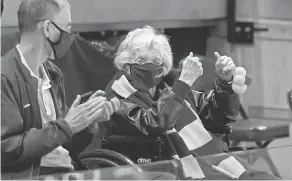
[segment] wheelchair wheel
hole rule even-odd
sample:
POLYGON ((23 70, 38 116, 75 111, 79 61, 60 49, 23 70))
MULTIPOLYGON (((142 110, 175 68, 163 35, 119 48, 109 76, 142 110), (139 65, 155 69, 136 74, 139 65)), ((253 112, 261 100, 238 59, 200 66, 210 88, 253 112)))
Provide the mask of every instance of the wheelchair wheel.
POLYGON ((114 167, 118 167, 121 166, 116 163, 107 159, 101 158, 85 158, 81 160, 82 164, 88 169, 96 169, 101 168, 114 167))
POLYGON ((142 169, 137 165, 130 159, 124 155, 111 150, 101 149, 96 149, 94 150, 82 153, 79 156, 79 158, 84 165, 85 166, 90 169, 99 168, 109 167, 118 166, 129 165, 132 167, 137 169, 137 171, 142 172, 142 169))

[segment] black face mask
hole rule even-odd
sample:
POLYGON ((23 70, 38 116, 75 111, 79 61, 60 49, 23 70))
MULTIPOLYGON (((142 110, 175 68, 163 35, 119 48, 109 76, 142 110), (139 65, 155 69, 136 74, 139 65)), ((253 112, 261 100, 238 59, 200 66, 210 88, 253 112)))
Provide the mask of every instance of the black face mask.
POLYGON ((65 55, 68 50, 71 46, 73 42, 74 36, 73 34, 66 32, 60 28, 54 23, 52 22, 53 25, 58 29, 60 33, 58 41, 54 42, 52 42, 48 37, 47 39, 49 42, 52 48, 55 57, 55 61, 57 59, 59 59, 65 55))
POLYGON ((149 89, 154 87, 159 84, 163 77, 163 67, 161 64, 160 66, 149 63, 147 63, 142 65, 138 64, 133 64, 130 66, 130 70, 131 76, 137 80, 142 82, 142 83, 146 84, 149 89))

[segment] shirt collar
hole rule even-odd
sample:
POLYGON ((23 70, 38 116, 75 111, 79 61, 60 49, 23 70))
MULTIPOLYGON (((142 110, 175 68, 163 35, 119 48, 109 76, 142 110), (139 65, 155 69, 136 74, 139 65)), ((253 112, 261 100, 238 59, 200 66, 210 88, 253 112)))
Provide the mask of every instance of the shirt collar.
POLYGON ((40 68, 40 72, 42 75, 42 79, 36 75, 35 75, 34 71, 33 73, 32 71, 28 65, 22 53, 19 48, 19 45, 16 46, 16 47, 19 53, 21 61, 26 68, 28 69, 32 77, 34 77, 38 79, 38 80, 42 80, 43 84, 47 85, 48 84, 50 83, 50 80, 45 70, 43 65, 42 64, 40 68))

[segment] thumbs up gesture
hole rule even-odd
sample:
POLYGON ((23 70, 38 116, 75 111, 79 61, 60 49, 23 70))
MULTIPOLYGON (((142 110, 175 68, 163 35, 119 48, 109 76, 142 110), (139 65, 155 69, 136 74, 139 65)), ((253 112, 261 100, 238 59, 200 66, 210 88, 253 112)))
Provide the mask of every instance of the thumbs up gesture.
POLYGON ((242 67, 236 67, 233 61, 230 57, 222 56, 220 56, 218 52, 216 52, 214 53, 217 58, 217 61, 215 65, 217 74, 222 80, 228 81, 229 84, 232 84, 232 88, 235 93, 242 94, 247 90, 247 86, 251 84, 252 80, 251 77, 246 75, 246 70, 242 67))
POLYGON ((183 81, 184 82, 190 86, 192 86, 194 82, 195 82, 197 78, 203 74, 203 70, 201 62, 199 62, 199 58, 197 57, 193 57, 193 53, 191 51, 189 55, 185 60, 184 60, 181 73, 179 80, 183 81))
POLYGON ((214 55, 216 56, 217 60, 215 66, 217 75, 223 80, 227 81, 231 81, 232 79, 233 73, 235 70, 236 66, 233 61, 231 57, 223 56, 219 56, 221 55, 217 52, 215 52, 214 55))

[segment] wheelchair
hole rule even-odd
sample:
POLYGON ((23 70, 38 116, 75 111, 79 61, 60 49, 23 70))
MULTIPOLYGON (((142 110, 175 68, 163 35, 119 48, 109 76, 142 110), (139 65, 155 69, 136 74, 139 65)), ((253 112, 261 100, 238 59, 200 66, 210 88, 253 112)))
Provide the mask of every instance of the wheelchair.
MULTIPOLYGON (((110 167, 118 167, 126 165, 129 165, 141 172, 144 170, 139 167, 139 164, 145 164, 159 161, 168 160, 174 160, 170 152, 168 151, 169 149, 168 139, 164 135, 142 136, 133 137, 120 135, 110 135, 102 138, 102 149, 97 149, 81 153, 78 157, 81 162, 77 163, 77 164, 81 165, 80 169, 94 169, 110 167)), ((239 147, 230 147, 228 152, 237 151, 243 151, 246 149, 239 147)), ((180 163, 177 164, 180 165, 180 163)))
POLYGON ((72 158, 75 162, 74 166, 75 170, 80 171, 95 169, 99 169, 113 167, 119 167, 128 166, 140 173, 143 174, 142 172, 161 172, 168 173, 169 169, 173 170, 177 179, 184 179, 182 164, 178 161, 172 157, 172 155, 167 152, 168 149, 166 145, 167 141, 162 135, 148 136, 141 136, 133 137, 118 135, 113 135, 109 136, 105 136, 102 140, 102 149, 96 149, 84 152, 78 155, 78 157, 72 158), (146 165, 142 167, 138 164, 145 164, 164 160, 167 161, 171 161, 171 168, 164 168, 158 167, 154 165, 146 165))
POLYGON ((165 139, 161 136, 143 136, 131 137, 119 135, 113 135, 109 136, 102 137, 102 149, 97 149, 85 152, 78 155, 77 163, 76 164, 79 170, 86 169, 93 169, 111 167, 117 167, 125 165, 130 165, 135 168, 139 171, 143 171, 137 164, 145 164, 153 162, 172 159, 171 155, 167 153, 167 147, 166 149, 165 139))

